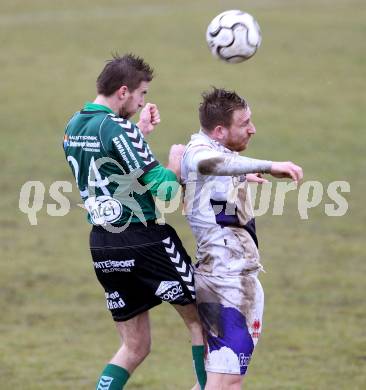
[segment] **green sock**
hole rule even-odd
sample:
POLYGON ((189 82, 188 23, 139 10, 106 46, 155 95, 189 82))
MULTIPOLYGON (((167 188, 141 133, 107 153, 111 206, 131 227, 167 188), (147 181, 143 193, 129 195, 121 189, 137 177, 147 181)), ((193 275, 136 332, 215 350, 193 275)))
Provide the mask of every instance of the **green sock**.
POLYGON ((201 388, 201 390, 203 390, 206 384, 207 378, 207 377, 204 364, 204 345, 193 345, 192 348, 192 353, 195 371, 198 382, 201 388))
POLYGON ((127 370, 119 366, 112 364, 108 364, 104 369, 100 377, 97 385, 96 390, 122 390, 128 379, 130 375, 127 370))

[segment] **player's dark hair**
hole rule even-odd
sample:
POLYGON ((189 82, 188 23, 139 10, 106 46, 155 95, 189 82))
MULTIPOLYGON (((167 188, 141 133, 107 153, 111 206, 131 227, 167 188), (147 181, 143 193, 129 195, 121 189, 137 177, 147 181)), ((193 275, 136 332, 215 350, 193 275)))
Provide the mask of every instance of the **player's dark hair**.
POLYGON ((202 94, 203 101, 201 103, 199 107, 199 118, 202 129, 209 132, 219 125, 226 127, 231 127, 233 116, 233 111, 240 109, 247 109, 247 102, 234 91, 228 91, 224 89, 219 89, 213 86, 213 90, 202 94))
POLYGON ((97 79, 96 85, 97 85, 97 93, 107 97, 110 96, 122 86, 127 86, 130 92, 131 92, 138 88, 142 81, 150 82, 153 78, 153 69, 141 58, 132 54, 127 54, 121 57, 117 54, 114 54, 112 59, 107 61, 107 63, 97 79))

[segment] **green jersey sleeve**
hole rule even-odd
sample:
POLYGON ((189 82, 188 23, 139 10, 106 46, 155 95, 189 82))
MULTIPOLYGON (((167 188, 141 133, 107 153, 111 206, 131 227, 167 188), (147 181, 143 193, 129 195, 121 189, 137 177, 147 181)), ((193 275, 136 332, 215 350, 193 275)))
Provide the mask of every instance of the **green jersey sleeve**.
POLYGON ((140 180, 143 184, 147 185, 151 184, 150 190, 153 195, 158 197, 159 199, 168 201, 174 198, 179 188, 179 185, 177 177, 172 171, 166 168, 159 164, 150 170, 142 176, 140 180))

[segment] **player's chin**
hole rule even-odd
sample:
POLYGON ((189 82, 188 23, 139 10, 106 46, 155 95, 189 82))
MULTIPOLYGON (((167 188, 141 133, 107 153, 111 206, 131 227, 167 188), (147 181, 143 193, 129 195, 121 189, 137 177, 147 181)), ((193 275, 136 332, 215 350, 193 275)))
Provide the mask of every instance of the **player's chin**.
POLYGON ((244 151, 247 147, 247 143, 243 143, 245 144, 238 145, 235 151, 240 152, 244 151))
POLYGON ((129 114, 128 112, 129 118, 130 118, 134 116, 134 115, 140 111, 139 107, 138 109, 130 110, 129 114))
POLYGON ((119 116, 122 118, 127 119, 129 119, 134 115, 129 112, 124 110, 120 110, 119 112, 119 116))
POLYGON ((248 145, 250 141, 250 138, 249 138, 244 141, 243 142, 241 145, 242 149, 242 151, 246 149, 247 149, 248 145))
POLYGON ((140 109, 137 107, 138 108, 130 109, 132 108, 121 110, 120 115, 122 117, 126 119, 129 119, 135 115, 140 109))

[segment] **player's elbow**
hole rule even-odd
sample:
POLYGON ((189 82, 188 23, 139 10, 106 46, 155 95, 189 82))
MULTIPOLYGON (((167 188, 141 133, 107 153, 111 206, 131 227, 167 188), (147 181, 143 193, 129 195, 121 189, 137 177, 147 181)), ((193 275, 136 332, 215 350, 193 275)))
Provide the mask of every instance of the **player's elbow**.
POLYGON ((213 175, 219 171, 219 167, 224 163, 224 158, 222 157, 215 157, 203 160, 202 160, 198 163, 197 168, 199 173, 203 175, 213 175))

